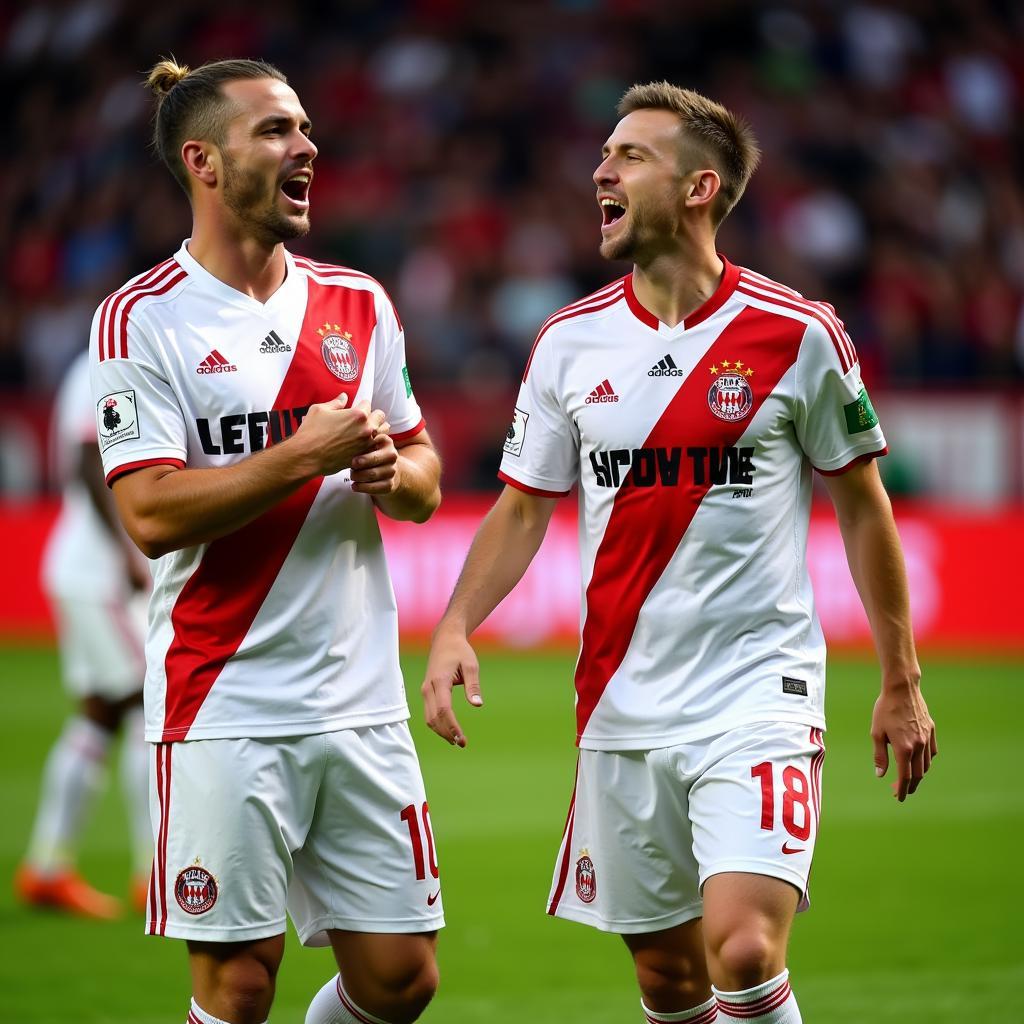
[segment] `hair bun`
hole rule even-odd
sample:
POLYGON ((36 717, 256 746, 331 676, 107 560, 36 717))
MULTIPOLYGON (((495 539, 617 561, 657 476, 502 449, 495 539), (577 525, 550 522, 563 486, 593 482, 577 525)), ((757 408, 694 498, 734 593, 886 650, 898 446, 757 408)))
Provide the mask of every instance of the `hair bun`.
POLYGON ((190 69, 187 65, 179 64, 171 57, 158 62, 148 73, 146 84, 158 97, 164 97, 173 89, 175 85, 189 75, 190 69))

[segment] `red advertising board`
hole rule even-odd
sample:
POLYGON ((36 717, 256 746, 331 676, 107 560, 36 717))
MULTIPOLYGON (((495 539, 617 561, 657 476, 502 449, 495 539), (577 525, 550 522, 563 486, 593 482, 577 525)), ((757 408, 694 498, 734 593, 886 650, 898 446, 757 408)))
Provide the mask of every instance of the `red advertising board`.
MULTIPOLYGON (((914 505, 898 509, 898 522, 906 557, 918 642, 922 649, 1024 651, 1024 619, 1019 589, 1024 567, 1024 510, 984 513, 914 505)), ((490 501, 483 498, 447 498, 441 511, 423 526, 381 520, 399 607, 403 638, 425 642, 443 611, 474 532, 490 501)), ((558 507, 541 550, 523 581, 478 631, 478 636, 507 646, 576 643, 580 598, 574 503, 567 499, 558 507)), ((0 589, 0 636, 10 639, 52 637, 52 623, 38 583, 39 558, 57 508, 53 502, 0 505, 0 562, 3 566, 3 585, 0 589)), ((866 620, 847 567, 841 539, 830 509, 823 507, 812 518, 808 557, 821 621, 830 645, 837 647, 867 647, 871 642, 866 620)))

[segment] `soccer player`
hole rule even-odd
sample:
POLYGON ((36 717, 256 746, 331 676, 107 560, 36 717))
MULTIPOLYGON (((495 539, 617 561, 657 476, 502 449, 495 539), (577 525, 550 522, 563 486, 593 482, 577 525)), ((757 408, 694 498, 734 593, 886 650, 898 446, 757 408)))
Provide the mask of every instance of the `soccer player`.
POLYGON ((385 291, 368 275, 294 256, 282 244, 307 233, 315 149, 304 107, 277 68, 259 61, 226 60, 190 69, 162 60, 148 75, 157 100, 154 146, 191 200, 194 230, 176 254, 105 299, 92 322, 92 380, 103 465, 127 532, 155 563, 145 686, 146 736, 154 745, 151 806, 156 847, 146 930, 187 940, 193 988, 190 1024, 253 1024, 267 1020, 284 945, 286 907, 304 945, 331 945, 340 970, 311 1001, 306 1024, 405 1023, 418 1018, 436 990, 435 932, 443 923, 436 857, 422 777, 407 725, 408 712, 398 657, 396 608, 375 514, 424 522, 439 504, 439 466, 406 372, 403 328, 385 291))
POLYGON ((27 855, 15 877, 15 893, 25 903, 106 920, 120 915, 119 901, 94 889, 80 877, 74 865, 77 842, 104 778, 107 759, 117 732, 124 731, 120 773, 131 826, 133 871, 131 903, 143 911, 152 854, 148 804, 148 747, 143 738, 142 691, 144 672, 145 598, 150 579, 141 556, 122 529, 102 472, 89 379, 88 353, 82 352, 69 368, 55 399, 52 432, 55 471, 62 484, 62 507, 47 544, 42 567, 43 583, 57 622, 63 681, 78 704, 51 750, 45 766, 38 809, 27 855))
POLYGON ((821 802, 825 649, 808 578, 806 550, 813 470, 821 473, 835 506, 850 566, 870 621, 883 675, 871 727, 877 775, 886 774, 891 746, 897 770, 895 793, 900 802, 916 790, 936 752, 934 727, 921 694, 901 547, 875 461, 887 448, 861 379, 853 346, 833 308, 731 263, 715 251, 716 230, 743 192, 760 155, 750 128, 716 102, 665 82, 631 87, 594 175, 604 257, 633 262, 632 273, 547 318, 529 357, 500 468, 506 487, 475 537, 448 609, 437 628, 423 688, 427 722, 450 744, 467 742, 452 708, 452 686, 464 685, 469 704, 480 706, 479 667, 467 638, 522 576, 540 545, 556 500, 578 484, 583 588, 581 648, 575 674, 578 759, 576 784, 548 901, 548 912, 622 935, 633 957, 647 1021, 751 1021, 790 1024, 801 1020, 784 962, 793 915, 805 900, 821 802))

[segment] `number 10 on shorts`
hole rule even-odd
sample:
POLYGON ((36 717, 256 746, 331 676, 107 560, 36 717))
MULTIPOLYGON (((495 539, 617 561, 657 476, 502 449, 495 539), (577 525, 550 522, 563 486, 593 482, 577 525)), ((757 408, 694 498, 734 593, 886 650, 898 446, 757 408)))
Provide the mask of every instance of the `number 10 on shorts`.
MULTIPOLYGON (((798 768, 788 764, 782 771, 783 794, 782 799, 782 824, 791 837, 800 841, 808 840, 811 833, 811 825, 810 786, 806 774, 798 768)), ((775 766, 769 761, 751 767, 751 776, 760 781, 761 793, 761 830, 773 831, 775 827, 775 766)))
POLYGON ((413 856, 416 880, 422 880, 426 878, 425 870, 428 865, 432 878, 438 879, 439 871, 436 859, 435 848, 430 821, 428 804, 424 801, 418 816, 416 806, 412 803, 401 810, 400 816, 408 825, 413 856), (426 837, 427 853, 427 865, 425 866, 424 853, 419 820, 422 820, 422 830, 426 837))

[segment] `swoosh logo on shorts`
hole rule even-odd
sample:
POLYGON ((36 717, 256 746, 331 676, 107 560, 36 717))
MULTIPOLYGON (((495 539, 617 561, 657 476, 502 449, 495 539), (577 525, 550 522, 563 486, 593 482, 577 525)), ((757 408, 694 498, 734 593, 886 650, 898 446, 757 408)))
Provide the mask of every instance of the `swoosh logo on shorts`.
POLYGON ((427 906, 433 906, 440 894, 440 889, 432 895, 428 895, 427 900, 427 906))
POLYGON ((804 852, 804 848, 790 848, 788 842, 782 845, 782 853, 788 855, 804 852))

